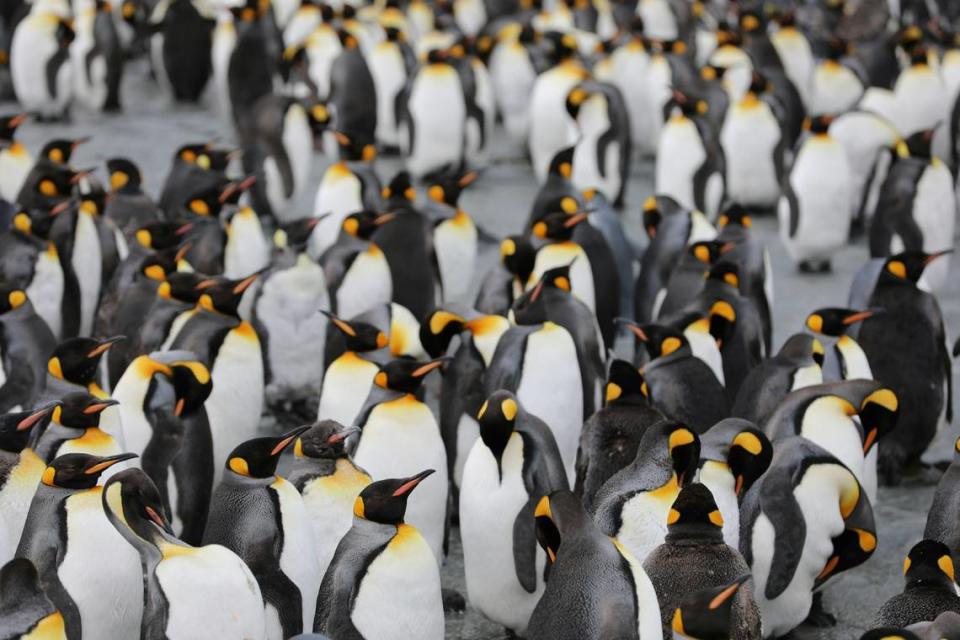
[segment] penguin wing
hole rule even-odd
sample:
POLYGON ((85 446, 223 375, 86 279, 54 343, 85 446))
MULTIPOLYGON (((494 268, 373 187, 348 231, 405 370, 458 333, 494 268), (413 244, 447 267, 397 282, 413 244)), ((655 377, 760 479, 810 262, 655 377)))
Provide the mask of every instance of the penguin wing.
POLYGON ((793 492, 795 485, 792 476, 785 474, 775 474, 764 483, 764 491, 760 494, 759 503, 760 509, 767 517, 774 529, 773 552, 764 595, 769 600, 773 600, 787 589, 800 563, 806 535, 806 524, 804 514, 793 492))
POLYGON ((529 499, 517 514, 513 528, 513 552, 516 575, 521 586, 529 593, 535 593, 537 585, 536 564, 536 556, 538 545, 536 537, 536 527, 534 513, 537 504, 542 496, 531 495, 529 499))
POLYGON ((795 193, 789 183, 789 180, 785 180, 783 184, 783 198, 778 206, 788 206, 789 226, 789 235, 792 239, 796 234, 799 224, 800 219, 799 204, 795 193))
POLYGON ((53 100, 57 98, 57 82, 59 71, 64 64, 69 62, 69 47, 61 47, 48 61, 45 69, 46 73, 46 81, 48 94, 53 100))
POLYGON ((542 325, 533 325, 531 326, 519 326, 513 327, 503 334, 498 343, 491 363, 487 371, 485 383, 485 395, 489 396, 495 391, 503 389, 514 391, 518 389, 523 369, 526 341, 528 336, 539 329, 542 325))
POLYGON ((947 341, 944 325, 941 318, 937 338, 939 349, 939 355, 945 371, 945 383, 946 409, 945 418, 948 423, 952 423, 953 411, 953 395, 952 372, 952 363, 950 353, 948 350, 947 341))
MULTIPOLYGON (((4 356, 3 368, 9 373, 7 379, 0 389, 0 413, 7 413, 13 410, 18 405, 25 409, 33 405, 32 391, 35 387, 35 379, 34 368, 30 362, 13 354, 4 356)), ((5 342, 2 332, 0 332, 0 344, 5 342)))

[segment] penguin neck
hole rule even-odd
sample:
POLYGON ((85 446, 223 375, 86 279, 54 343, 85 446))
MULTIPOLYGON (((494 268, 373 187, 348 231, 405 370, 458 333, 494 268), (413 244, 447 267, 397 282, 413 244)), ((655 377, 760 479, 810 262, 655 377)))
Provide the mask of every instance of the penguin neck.
POLYGON ((706 544, 724 544, 722 529, 712 524, 704 523, 689 523, 678 526, 676 525, 670 527, 665 538, 666 543, 677 546, 700 546, 706 544))
POLYGON ((223 475, 222 484, 226 487, 230 487, 240 490, 246 490, 267 487, 280 479, 280 476, 275 474, 265 477, 259 477, 243 476, 232 471, 228 471, 223 475))

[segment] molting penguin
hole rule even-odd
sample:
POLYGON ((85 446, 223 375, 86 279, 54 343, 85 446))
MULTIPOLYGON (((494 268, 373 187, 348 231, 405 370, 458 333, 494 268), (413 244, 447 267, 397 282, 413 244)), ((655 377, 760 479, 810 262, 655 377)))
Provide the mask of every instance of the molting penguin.
POLYGON ((353 520, 353 506, 358 495, 371 481, 370 476, 353 462, 349 451, 353 448, 351 436, 359 433, 358 427, 346 427, 332 420, 321 420, 311 426, 309 430, 300 435, 294 443, 294 459, 288 478, 303 496, 304 505, 311 521, 320 575, 324 574, 334 556, 336 546, 350 528, 353 520))
POLYGON ((459 504, 460 527, 464 553, 464 566, 469 602, 485 615, 517 634, 525 634, 529 618, 543 591, 545 555, 537 546, 534 511, 542 496, 567 488, 565 468, 554 438, 546 424, 535 416, 526 412, 510 391, 498 391, 488 398, 477 415, 480 435, 464 465, 459 504))
POLYGON ((121 461, 134 458, 135 454, 122 454, 106 457, 67 453, 54 459, 46 469, 32 501, 16 556, 30 560, 37 568, 41 585, 63 617, 67 634, 72 638, 97 638, 118 635, 129 637, 139 634, 143 606, 141 594, 142 577, 139 555, 120 535, 105 516, 101 501, 102 487, 97 486, 101 473, 121 461), (95 557, 110 558, 110 562, 89 562, 95 557))
POLYGON ((647 429, 641 441, 634 461, 609 479, 595 495, 593 516, 600 530, 616 539, 637 558, 645 558, 657 546, 662 543, 667 532, 669 509, 684 485, 692 481, 698 465, 700 444, 696 434, 681 424, 669 421, 663 421, 647 429))
POLYGON ((576 497, 568 491, 558 491, 541 499, 535 511, 537 539, 550 561, 550 577, 545 590, 530 618, 528 638, 532 640, 571 640, 583 638, 661 639, 662 635, 656 592, 637 558, 622 544, 604 534, 593 522, 576 497))
POLYGON ((874 621, 875 626, 892 627, 908 627, 919 622, 932 621, 947 610, 960 614, 960 597, 957 593, 956 579, 953 562, 949 548, 942 543, 932 540, 923 540, 912 547, 905 560, 903 569, 905 584, 904 592, 894 596, 881 606, 874 621))
POLYGON ((0 572, 0 628, 10 638, 48 637, 55 640, 65 640, 67 636, 63 617, 46 595, 40 583, 36 568, 28 559, 18 558, 5 563, 0 572))
POLYGON ((213 493, 203 544, 219 544, 235 552, 250 568, 256 578, 264 598, 268 638, 286 638, 310 628, 314 617, 321 576, 314 546, 314 538, 308 514, 301 496, 292 484, 276 473, 280 454, 309 427, 301 427, 281 436, 258 438, 244 442, 232 451, 227 462, 227 471, 213 493))
POLYGON ((24 291, 5 283, 0 283, 0 374, 0 412, 8 412, 17 408, 31 408, 45 385, 45 363, 56 344, 51 331, 38 315, 24 291))
POLYGON ((165 517, 159 493, 147 476, 139 469, 129 469, 116 474, 104 486, 102 494, 103 509, 112 524, 139 553, 142 567, 143 620, 140 633, 141 637, 171 637, 188 636, 200 628, 221 638, 265 640, 265 627, 263 599, 256 579, 247 566, 236 554, 219 545, 191 546, 174 537, 165 517))
POLYGON ((824 381, 862 379, 874 379, 865 352, 851 335, 856 324, 869 318, 875 313, 870 310, 862 311, 840 308, 820 308, 808 315, 805 322, 805 327, 819 336, 835 339, 829 352, 825 354, 822 370, 824 381))
MULTIPOLYGON (((748 573, 749 568, 737 549, 726 544, 722 534, 724 519, 708 488, 701 484, 691 484, 682 489, 670 509, 668 517, 668 532, 664 542, 650 553, 642 564, 657 593, 665 636, 669 634, 676 610, 690 590, 690 585, 701 587, 721 587, 748 573)), ((760 638, 760 622, 759 613, 753 600, 751 587, 739 589, 732 605, 733 609, 728 629, 729 639, 760 638)))
POLYGON ((410 493, 434 471, 427 470, 410 477, 382 480, 368 485, 355 500, 353 525, 340 542, 320 588, 314 630, 335 637, 388 637, 394 634, 426 640, 440 640, 445 632, 439 570, 429 544, 417 528, 405 522, 405 514, 410 493))

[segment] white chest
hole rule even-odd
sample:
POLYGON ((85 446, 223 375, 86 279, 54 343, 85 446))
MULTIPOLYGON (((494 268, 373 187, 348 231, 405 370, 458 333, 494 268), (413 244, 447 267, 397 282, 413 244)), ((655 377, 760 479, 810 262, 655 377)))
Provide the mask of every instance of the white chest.
POLYGON ((78 279, 81 296, 81 317, 80 336, 91 336, 94 317, 99 300, 102 276, 102 261, 100 241, 96 225, 93 216, 81 211, 78 215, 74 237, 74 245, 71 257, 71 263, 78 279))
POLYGON ((311 520, 301 497, 291 483, 279 477, 270 487, 278 496, 284 540, 279 562, 281 571, 295 583, 300 590, 302 605, 303 629, 307 630, 312 628, 318 591, 322 577, 316 552, 311 520))
POLYGON ((368 395, 378 369, 376 365, 359 357, 350 351, 331 363, 324 376, 317 419, 331 419, 346 425, 353 425, 368 395))
POLYGON ((679 202, 689 208, 695 208, 693 184, 693 178, 706 159, 706 155, 699 132, 691 119, 676 115, 668 121, 662 129, 658 147, 656 167, 656 192, 672 196, 679 202))
POLYGON ((47 323, 55 337, 59 337, 62 329, 62 301, 64 289, 64 279, 62 267, 57 256, 52 251, 44 251, 39 254, 34 269, 34 276, 26 292, 39 316, 47 323))
POLYGON ((370 481, 370 477, 361 472, 346 459, 336 461, 336 471, 332 475, 314 479, 305 485, 303 491, 303 501, 312 525, 316 552, 321 575, 325 572, 341 539, 351 527, 353 519, 353 507, 356 497, 370 481))

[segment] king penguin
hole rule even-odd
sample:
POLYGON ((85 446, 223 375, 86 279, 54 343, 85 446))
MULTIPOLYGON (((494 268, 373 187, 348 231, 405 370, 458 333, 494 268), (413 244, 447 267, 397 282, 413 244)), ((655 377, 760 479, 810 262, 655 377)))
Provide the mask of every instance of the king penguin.
POLYGON ((873 379, 873 375, 866 355, 860 345, 850 334, 855 332, 856 325, 872 316, 874 312, 870 310, 860 311, 849 309, 832 307, 818 309, 807 316, 805 323, 806 328, 817 335, 833 341, 832 348, 825 353, 822 368, 824 381, 862 379, 873 379))
POLYGON ((43 637, 53 640, 67 640, 66 631, 63 617, 46 595, 40 583, 36 568, 28 559, 18 558, 3 565, 0 569, 0 629, 11 638, 43 637))
POLYGON ((42 391, 46 378, 45 363, 56 344, 53 334, 36 312, 24 291, 4 283, 0 283, 0 357, 0 412, 29 408, 42 391))
POLYGON ((10 45, 11 70, 13 85, 21 105, 42 120, 56 120, 64 118, 68 113, 73 97, 73 71, 69 57, 69 49, 75 35, 72 27, 67 2, 60 0, 44 0, 32 5, 28 15, 18 23, 10 45))
POLYGON ((25 179, 34 164, 30 153, 23 144, 15 139, 17 128, 29 118, 26 113, 0 117, 0 176, 0 197, 9 202, 15 202, 25 179))
POLYGON ((948 547, 942 543, 932 540, 922 540, 911 548, 904 562, 903 569, 905 585, 903 592, 892 597, 881 606, 874 621, 875 626, 894 627, 908 627, 919 622, 932 621, 940 615, 948 611, 960 614, 960 597, 957 593, 956 578, 953 561, 948 547))

